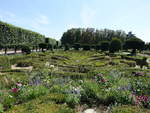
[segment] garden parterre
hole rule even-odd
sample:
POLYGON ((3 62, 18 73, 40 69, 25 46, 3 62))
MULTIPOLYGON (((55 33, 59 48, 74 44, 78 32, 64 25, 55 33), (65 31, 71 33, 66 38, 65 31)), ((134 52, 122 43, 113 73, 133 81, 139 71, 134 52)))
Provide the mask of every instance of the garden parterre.
POLYGON ((127 62, 132 62, 124 59, 122 59, 120 55, 108 56, 103 53, 94 51, 64 51, 58 50, 54 52, 37 53, 33 53, 26 55, 0 56, 0 74, 0 112, 13 113, 11 112, 20 113, 36 112, 41 113, 41 112, 48 113, 72 113, 79 112, 77 108, 79 105, 86 109, 87 108, 97 107, 97 108, 101 105, 105 106, 110 109, 106 112, 121 113, 139 113, 150 112, 150 86, 150 69, 143 69, 137 68, 128 64, 127 62), (15 70, 11 69, 11 66, 15 64, 20 67, 29 66, 33 66, 32 70, 17 69, 15 70), (137 110, 141 108, 141 111, 137 110), (125 60, 125 62, 121 61, 125 60))

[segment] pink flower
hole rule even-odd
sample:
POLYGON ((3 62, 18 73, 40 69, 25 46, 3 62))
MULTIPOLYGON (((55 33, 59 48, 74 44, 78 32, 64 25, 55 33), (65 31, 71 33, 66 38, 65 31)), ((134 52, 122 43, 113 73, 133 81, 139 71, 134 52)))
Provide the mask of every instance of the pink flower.
POLYGON ((20 83, 16 83, 17 86, 20 87, 23 85, 20 83))
POLYGON ((20 90, 17 88, 13 88, 12 87, 11 92, 16 93, 20 90))
POLYGON ((103 77, 101 80, 101 82, 107 82, 107 79, 106 81, 103 77))
POLYGON ((139 104, 144 102, 145 103, 149 102, 148 101, 148 97, 146 96, 136 96, 136 104, 139 104))

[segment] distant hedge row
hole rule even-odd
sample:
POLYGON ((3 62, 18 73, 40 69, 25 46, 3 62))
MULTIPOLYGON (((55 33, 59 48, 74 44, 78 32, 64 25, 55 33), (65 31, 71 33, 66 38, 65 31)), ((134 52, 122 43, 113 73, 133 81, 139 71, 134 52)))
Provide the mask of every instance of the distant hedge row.
MULTIPOLYGON (((0 47, 4 47, 2 48, 9 47, 13 47, 17 45, 26 45, 30 47, 35 47, 39 45, 39 43, 44 43, 46 37, 43 35, 39 34, 39 33, 28 30, 18 27, 14 26, 15 25, 8 24, 4 22, 0 21, 0 47)), ((55 45, 56 44, 56 40, 49 38, 49 43, 53 45, 55 45)))

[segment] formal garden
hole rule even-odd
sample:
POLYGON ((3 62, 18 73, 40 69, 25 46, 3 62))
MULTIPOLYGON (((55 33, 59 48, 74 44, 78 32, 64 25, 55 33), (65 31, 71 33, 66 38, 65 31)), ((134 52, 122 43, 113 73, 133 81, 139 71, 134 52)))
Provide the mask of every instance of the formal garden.
POLYGON ((124 31, 103 30, 85 29, 71 29, 64 33, 60 41, 57 41, 34 32, 29 31, 1 22, 0 40, 4 42, 1 43, 1 51, 5 51, 5 54, 0 55, 0 113, 73 113, 89 113, 88 110, 92 113, 150 113, 150 61, 150 48, 149 44, 142 41, 131 33, 126 34, 124 31), (22 53, 17 54, 7 55, 8 50, 14 50, 14 52, 21 49, 22 53), (8 40, 5 42, 6 36, 8 40))

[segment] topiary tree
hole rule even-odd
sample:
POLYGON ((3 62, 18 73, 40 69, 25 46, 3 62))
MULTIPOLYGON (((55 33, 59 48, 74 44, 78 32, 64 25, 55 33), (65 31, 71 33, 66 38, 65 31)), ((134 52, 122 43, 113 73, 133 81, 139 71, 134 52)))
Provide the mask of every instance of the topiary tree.
POLYGON ((144 46, 144 50, 150 50, 150 43, 146 43, 144 46))
POLYGON ((65 49, 64 48, 65 51, 69 50, 69 45, 68 44, 64 45, 65 49))
POLYGON ((80 44, 74 44, 73 48, 76 50, 79 50, 80 46, 80 44))
POLYGON ((51 44, 47 44, 47 50, 49 50, 53 51, 53 46, 51 44))
POLYGON ((3 49, 3 45, 1 43, 0 46, 0 50, 3 49))
POLYGON ((49 43, 49 38, 45 38, 45 43, 49 43))
POLYGON ((29 46, 23 45, 22 45, 21 49, 22 53, 30 54, 31 52, 31 50, 29 46))
POLYGON ((95 49, 98 50, 102 49, 101 48, 101 45, 96 45, 95 49))
POLYGON ((40 50, 41 48, 43 53, 45 48, 46 50, 47 48, 47 44, 45 43, 40 43, 39 46, 40 50))
POLYGON ((90 45, 82 45, 83 50, 90 50, 91 49, 90 45))
POLYGON ((110 44, 109 51, 111 53, 112 53, 116 52, 120 50, 122 46, 122 44, 121 40, 117 38, 113 38, 110 44))
POLYGON ((110 49, 109 48, 110 45, 108 41, 103 41, 102 43, 101 41, 101 46, 100 46, 102 51, 106 51, 110 49))
POLYGON ((145 42, 138 38, 134 38, 136 37, 128 39, 125 43, 125 45, 128 49, 132 49, 132 54, 135 54, 136 56, 136 49, 139 50, 143 50, 144 48, 144 46, 145 42))

